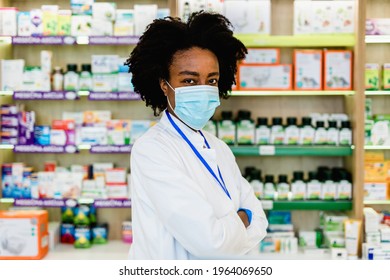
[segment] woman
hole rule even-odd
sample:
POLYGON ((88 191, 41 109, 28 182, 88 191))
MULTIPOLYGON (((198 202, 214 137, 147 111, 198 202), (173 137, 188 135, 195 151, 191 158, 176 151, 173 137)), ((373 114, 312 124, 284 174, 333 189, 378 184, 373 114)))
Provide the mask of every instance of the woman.
POLYGON ((223 15, 202 12, 192 14, 187 23, 183 23, 179 19, 169 18, 157 20, 150 24, 127 61, 133 75, 132 82, 136 91, 157 116, 162 113, 160 121, 140 138, 136 142, 132 150, 131 160, 132 180, 132 214, 134 241, 129 254, 132 259, 191 259, 241 256, 256 248, 266 233, 267 221, 261 204, 255 196, 250 185, 241 175, 232 153, 228 146, 216 137, 201 130, 220 104, 220 97, 226 98, 235 80, 237 61, 244 58, 247 51, 244 45, 233 37, 229 22, 223 15))

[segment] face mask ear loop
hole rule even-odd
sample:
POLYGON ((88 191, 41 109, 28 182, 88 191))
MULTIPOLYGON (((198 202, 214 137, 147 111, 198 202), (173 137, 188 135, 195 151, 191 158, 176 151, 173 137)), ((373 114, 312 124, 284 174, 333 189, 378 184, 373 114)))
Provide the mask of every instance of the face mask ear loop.
MULTIPOLYGON (((166 98, 167 96, 167 101, 169 106, 172 110, 174 113, 174 109, 171 105, 167 94, 166 98)), ((167 80, 165 80, 165 81, 170 88, 175 92, 174 88, 171 86, 167 80)))

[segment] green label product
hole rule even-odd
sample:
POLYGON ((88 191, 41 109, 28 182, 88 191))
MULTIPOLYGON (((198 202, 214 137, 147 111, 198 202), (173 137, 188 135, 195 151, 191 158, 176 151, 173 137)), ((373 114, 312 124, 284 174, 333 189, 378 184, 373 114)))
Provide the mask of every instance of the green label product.
POLYGON ((275 191, 274 176, 272 175, 266 175, 265 177, 264 192, 263 199, 268 200, 273 200, 275 195, 275 191))
POLYGON ((269 129, 267 118, 258 118, 258 119, 255 136, 255 143, 259 145, 266 145, 270 143, 271 131, 270 127, 269 129))
POLYGON ((365 89, 368 90, 379 90, 379 64, 371 63, 367 63, 365 66, 365 89))
POLYGON ((284 128, 282 124, 282 118, 277 117, 273 117, 275 118, 272 118, 271 137, 271 141, 270 144, 278 145, 282 145, 284 144, 285 134, 284 128))
POLYGON ((290 187, 287 181, 287 176, 285 175, 279 175, 279 181, 277 185, 277 199, 280 200, 288 200, 288 196, 290 189, 290 187))
POLYGON ((335 121, 329 121, 329 126, 327 130, 327 144, 330 145, 338 145, 339 139, 339 130, 337 127, 337 122, 335 121))
POLYGON ((316 124, 316 129, 314 143, 317 145, 323 145, 327 144, 327 131, 324 126, 324 122, 322 121, 317 121, 316 124))
POLYGON ((349 121, 343 121, 341 127, 339 139, 339 144, 341 145, 345 145, 349 146, 352 145, 352 134, 351 125, 349 121))
POLYGON ((232 119, 233 115, 231 111, 224 111, 221 113, 222 119, 220 123, 219 122, 218 131, 218 137, 227 144, 230 145, 234 145, 235 143, 235 124, 232 119))
POLYGON ((295 200, 304 200, 306 197, 306 184, 303 179, 304 175, 305 174, 301 171, 295 171, 293 174, 293 178, 291 186, 292 199, 295 200))
POLYGON ((294 117, 291 117, 287 118, 287 126, 285 130, 285 137, 284 144, 289 145, 295 145, 299 143, 299 139, 300 135, 299 136, 300 131, 297 125, 297 119, 294 117))
POLYGON ((383 78, 382 83, 384 91, 385 90, 390 90, 390 63, 385 63, 383 66, 383 78))
POLYGON ((300 129, 299 145, 311 145, 314 143, 315 131, 315 130, 311 123, 312 121, 310 117, 303 117, 302 120, 302 126, 300 129))

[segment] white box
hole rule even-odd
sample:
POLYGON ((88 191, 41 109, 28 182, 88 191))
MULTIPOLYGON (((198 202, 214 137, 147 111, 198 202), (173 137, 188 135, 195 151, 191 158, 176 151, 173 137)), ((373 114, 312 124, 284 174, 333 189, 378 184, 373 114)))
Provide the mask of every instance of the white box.
POLYGON ((58 222, 49 222, 48 226, 49 242, 49 251, 54 251, 56 247, 60 242, 60 223, 58 222))
POLYGON ((384 225, 380 228, 379 232, 380 230, 380 239, 382 243, 390 243, 390 227, 385 225, 384 225))
POLYGON ((135 4, 134 7, 135 30, 135 35, 142 35, 144 32, 147 26, 148 25, 153 22, 153 20, 157 18, 157 14, 158 6, 155 4, 147 5, 143 5, 135 4))
POLYGON ((254 1, 252 0, 245 1, 233 0, 228 0, 224 2, 225 4, 224 15, 229 19, 232 24, 234 28, 234 33, 249 33, 264 34, 269 35, 271 28, 271 1, 267 0, 254 1))
POLYGON ((50 74, 52 71, 52 58, 53 54, 52 51, 42 50, 41 53, 40 58, 41 56, 41 69, 43 73, 50 74))
POLYGON ((387 183, 385 182, 365 182, 364 185, 364 200, 386 200, 387 198, 387 183))
POLYGON ((380 214, 373 209, 368 207, 366 207, 363 209, 364 215, 364 219, 365 231, 366 233, 371 232, 379 232, 379 224, 381 223, 382 217, 380 214))
POLYGON ((239 88, 242 89, 254 90, 258 89, 267 90, 290 90, 292 83, 292 72, 291 65, 270 65, 264 66, 241 65, 239 68, 239 88))
POLYGON ((178 0, 178 16, 183 20, 181 21, 187 22, 188 19, 190 15, 194 12, 199 11, 205 8, 206 6, 206 0, 178 0))
POLYGON ((7 36, 16 36, 17 34, 17 14, 18 12, 17 8, 11 7, 8 7, 4 8, 0 8, 0 35, 7 36))
POLYGON ((295 90, 322 90, 322 51, 314 50, 295 50, 294 53, 294 78, 294 86, 295 90))
POLYGON ((308 248, 315 248, 317 247, 316 243, 316 239, 317 233, 314 231, 299 231, 299 245, 308 248))
POLYGON ((128 193, 127 184, 115 183, 117 184, 106 184, 108 198, 128 198, 128 193))
POLYGON ((22 88, 23 80, 21 77, 23 77, 24 68, 25 62, 23 59, 17 59, 15 60, 0 60, 0 87, 2 91, 16 91, 21 89, 22 88))
POLYGON ((149 129, 151 125, 151 121, 145 120, 133 120, 131 121, 130 138, 130 144, 134 144, 136 140, 140 137, 149 129))
POLYGON ((366 243, 374 245, 380 245, 381 241, 381 235, 379 231, 377 232, 367 232, 365 235, 366 243))
POLYGON ((92 4, 92 15, 94 19, 98 19, 110 21, 112 22, 115 21, 116 15, 116 3, 112 2, 98 2, 92 4))
POLYGON ((71 35, 74 36, 90 36, 92 32, 92 16, 86 15, 77 15, 76 17, 74 14, 71 18, 71 35))
POLYGON ((113 34, 113 23, 114 22, 103 19, 96 18, 98 19, 93 18, 92 21, 92 28, 91 35, 94 36, 112 36, 113 34))
POLYGON ((81 135, 81 139, 80 140, 82 144, 99 145, 107 145, 107 128, 105 127, 82 127, 80 130, 81 135))
POLYGON ((119 69, 118 64, 119 55, 92 55, 91 58, 92 62, 91 63, 91 69, 93 74, 105 74, 118 73, 119 69))
POLYGON ((118 74, 93 74, 92 83, 92 88, 94 92, 114 92, 118 91, 118 74))
POLYGON ((43 14, 41 9, 32 9, 30 12, 31 31, 31 35, 36 36, 42 36, 43 34, 43 14))
POLYGON ((94 0, 70 0, 70 5, 72 12, 73 15, 91 15, 92 13, 92 6, 94 2, 94 0))
POLYGON ((114 26, 114 35, 117 36, 127 36, 134 35, 134 10, 132 9, 118 9, 116 13, 116 20, 114 26))
POLYGON ((352 51, 329 50, 325 50, 324 53, 324 90, 352 90, 352 51))
POLYGON ((278 64, 280 60, 280 50, 276 48, 248 48, 248 53, 243 61, 244 64, 278 64))
POLYGON ((107 169, 105 170, 105 174, 106 182, 109 183, 126 183, 126 177, 127 173, 125 168, 116 168, 112 169, 107 169))
POLYGON ((31 36, 32 29, 31 24, 30 16, 30 12, 19 12, 17 18, 17 22, 18 30, 17 35, 20 36, 31 36))

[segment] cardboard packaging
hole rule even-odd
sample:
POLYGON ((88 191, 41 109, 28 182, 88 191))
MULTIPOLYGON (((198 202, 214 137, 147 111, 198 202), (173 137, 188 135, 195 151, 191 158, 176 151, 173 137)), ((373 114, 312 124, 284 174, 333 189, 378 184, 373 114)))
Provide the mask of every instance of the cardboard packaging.
POLYGON ((366 19, 366 35, 390 35, 390 18, 374 18, 372 19, 366 19))
POLYGON ((324 90, 352 90, 352 51, 344 50, 325 50, 324 53, 324 90))
POLYGON ((379 64, 375 63, 366 63, 365 66, 365 89, 368 90, 379 90, 379 71, 380 67, 379 64))
POLYGON ((280 49, 276 48, 248 48, 248 53, 245 59, 241 62, 244 64, 257 64, 255 65, 264 64, 279 64, 280 62, 280 49))
POLYGON ((322 61, 323 56, 321 50, 294 50, 294 90, 322 90, 322 61))
POLYGON ((47 253, 49 248, 48 219, 48 212, 44 210, 20 210, 16 211, 0 211, 0 260, 6 260, 4 259, 13 260, 42 259, 47 253))

